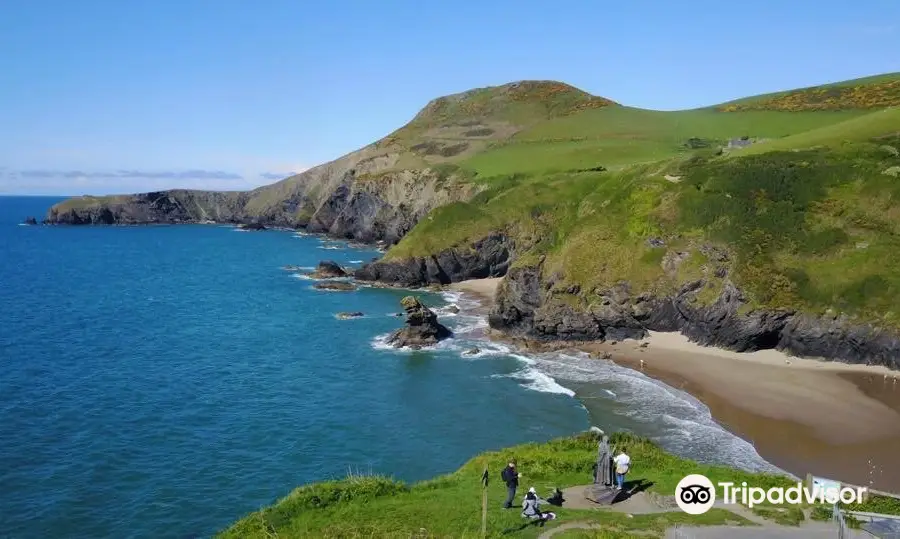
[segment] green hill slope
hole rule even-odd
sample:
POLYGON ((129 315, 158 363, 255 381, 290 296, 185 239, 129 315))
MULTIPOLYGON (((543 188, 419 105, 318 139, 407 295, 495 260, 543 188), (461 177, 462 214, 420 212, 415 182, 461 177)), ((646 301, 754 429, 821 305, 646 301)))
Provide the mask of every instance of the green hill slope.
MULTIPOLYGON (((708 335, 721 335, 723 328, 696 329, 708 342, 743 348, 775 345, 804 354, 850 354, 858 360, 899 367, 900 339, 880 332, 900 330, 900 245, 898 168, 900 164, 900 73, 758 96, 698 110, 667 112, 630 108, 559 82, 526 81, 468 91, 433 100, 407 124, 378 142, 281 182, 246 193, 208 193, 177 191, 121 197, 72 199, 52 208, 47 220, 61 223, 186 222, 208 219, 299 227, 362 241, 383 240, 392 245, 384 262, 421 268, 403 275, 402 282, 423 284, 493 274, 509 266, 537 271, 544 288, 538 305, 527 309, 573 309, 588 324, 578 336, 595 338, 607 333, 610 289, 627 285, 632 298, 655 297, 650 319, 669 308, 656 300, 684 296, 685 286, 701 283, 690 297, 696 316, 727 298, 732 331, 742 335, 748 322, 760 332, 754 339, 720 342, 708 335), (472 243, 498 233, 516 247, 507 262, 468 266, 457 259, 470 255, 472 243), (826 346, 809 344, 815 332, 809 326, 840 337, 826 346), (445 251, 454 251, 447 269, 424 263, 445 251), (828 328, 783 312, 830 318, 828 328), (878 352, 841 344, 877 341, 878 352)), ((375 269, 363 275, 391 281, 390 272, 375 269)), ((660 327, 682 329, 670 315, 660 327)), ((628 312, 643 313, 645 308, 630 304, 628 312)), ((551 311, 547 328, 562 312, 551 311)))
MULTIPOLYGON (((489 470, 487 537, 535 538, 554 527, 577 521, 598 526, 597 532, 610 537, 662 537, 666 529, 678 525, 755 525, 732 511, 715 508, 702 515, 689 515, 674 507, 671 511, 632 515, 618 512, 544 505, 541 509, 554 511, 559 518, 543 527, 525 526, 519 510, 501 509, 507 490, 498 475, 510 458, 515 458, 523 476, 516 502, 531 485, 545 498, 553 489, 590 484, 597 451, 597 437, 592 432, 579 435, 539 444, 533 443, 481 454, 471 459, 455 472, 410 485, 379 476, 362 476, 301 486, 271 506, 250 514, 220 533, 217 537, 240 539, 268 538, 407 537, 425 538, 442 537, 481 537, 482 472, 489 470)), ((672 496, 679 480, 690 473, 703 474, 714 482, 727 481, 763 488, 795 486, 796 482, 785 476, 750 473, 722 466, 700 464, 668 453, 646 439, 625 433, 614 433, 609 439, 614 446, 626 447, 635 464, 628 481, 641 481, 652 496, 672 496)), ((897 514, 900 510, 896 500, 873 496, 864 503, 847 509, 897 514)), ((797 525, 804 515, 790 519, 775 516, 776 522, 797 525)), ((779 515, 779 509, 768 505, 769 514, 779 515)), ((747 509, 735 508, 744 514, 747 509)))
MULTIPOLYGON (((449 252, 464 253, 477 241, 499 232, 516 246, 511 265, 539 278, 542 284, 526 293, 518 283, 501 292, 513 310, 497 316, 495 326, 546 338, 587 338, 640 333, 647 322, 666 329, 688 324, 705 342, 743 349, 778 346, 794 353, 882 364, 898 369, 900 313, 895 306, 900 298, 900 113, 895 106, 874 111, 856 98, 870 90, 875 96, 900 79, 891 75, 834 86, 852 93, 836 95, 833 110, 785 111, 781 99, 795 100, 823 89, 789 92, 746 101, 754 106, 728 112, 723 107, 674 112, 651 111, 613 105, 550 119, 525 128, 473 156, 455 161, 481 189, 472 199, 437 208, 388 252, 384 264, 410 268, 410 262, 449 252), (629 290, 623 312, 606 307, 622 285, 629 290), (664 306, 687 301, 678 319, 664 306), (837 337, 812 342, 820 330, 837 337), (860 350, 848 344, 859 339, 872 349, 860 350), (707 326, 717 319, 729 320, 724 326, 707 326), (557 321, 578 319, 571 328, 557 321)), ((451 265, 441 269, 453 280, 466 278, 451 265)), ((421 277, 424 282, 444 279, 440 271, 421 277)), ((392 270, 363 272, 391 279, 392 270)), ((409 271, 396 272, 407 283, 409 271)))
POLYGON ((900 105, 900 73, 890 73, 821 85, 767 94, 740 99, 718 105, 715 109, 727 112, 747 110, 776 110, 793 112, 804 111, 867 109, 875 109, 900 105))

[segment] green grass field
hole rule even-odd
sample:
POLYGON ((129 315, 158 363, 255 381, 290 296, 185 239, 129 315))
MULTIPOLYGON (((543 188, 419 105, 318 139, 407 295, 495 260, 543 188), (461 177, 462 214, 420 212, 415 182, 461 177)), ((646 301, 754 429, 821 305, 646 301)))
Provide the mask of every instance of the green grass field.
MULTIPOLYGON (((410 485, 379 476, 360 476, 302 486, 271 506, 250 514, 219 534, 221 539, 286 538, 317 537, 325 538, 400 537, 481 537, 482 472, 487 467, 490 478, 488 492, 488 537, 534 538, 542 531, 566 522, 597 523, 607 533, 661 537, 666 528, 676 524, 707 525, 725 524, 752 525, 749 521, 725 509, 714 509, 703 515, 691 516, 676 509, 672 512, 632 516, 613 512, 552 507, 559 517, 542 529, 524 525, 519 509, 504 510, 501 506, 507 492, 498 474, 510 458, 516 458, 522 477, 516 502, 520 503, 522 494, 532 485, 545 499, 553 489, 591 483, 592 466, 596 457, 596 436, 586 433, 541 444, 532 443, 477 455, 454 473, 410 485)), ((611 442, 618 447, 625 447, 635 463, 628 481, 642 481, 647 492, 671 496, 681 478, 691 473, 704 474, 714 482, 722 481, 743 482, 766 489, 776 486, 790 487, 796 483, 790 478, 766 474, 754 474, 720 466, 706 465, 671 455, 646 439, 625 433, 611 435, 611 442)), ((796 507, 766 507, 758 509, 760 515, 786 525, 795 525, 804 517, 796 507)), ((856 510, 876 510, 897 514, 900 508, 896 500, 874 498, 856 510)))
MULTIPOLYGON (((585 291, 571 300, 590 305, 590 290, 627 280, 641 290, 665 293, 688 281, 704 277, 706 286, 699 299, 714 300, 723 282, 722 272, 745 291, 752 306, 799 309, 814 313, 841 312, 883 325, 900 327, 900 312, 895 307, 900 295, 900 124, 900 108, 790 111, 750 110, 723 112, 716 107, 678 112, 649 111, 614 104, 531 123, 508 139, 493 141, 487 150, 454 162, 487 189, 470 201, 437 208, 386 255, 392 259, 429 255, 445 249, 469 244, 498 229, 514 237, 521 249, 516 264, 527 265, 543 257, 545 274, 556 274, 585 291), (711 244, 730 254, 727 263, 708 261, 699 248, 711 244), (687 254, 677 269, 662 264, 674 251, 687 254), (753 143, 746 148, 728 149, 728 141, 745 137, 753 143), (649 247, 650 238, 666 241, 666 249, 649 247)), ((863 91, 866 84, 894 84, 900 77, 895 74, 848 82, 838 87, 863 91)), ((801 101, 817 93, 804 89, 762 97, 801 101)))
MULTIPOLYGON (((630 167, 619 171, 522 175, 482 178, 489 188, 470 201, 437 208, 386 255, 388 259, 427 255, 453 246, 472 242, 495 230, 507 231, 525 247, 516 264, 525 265, 543 255, 546 273, 558 273, 587 292, 626 279, 639 289, 665 293, 690 280, 706 276, 711 300, 722 281, 714 276, 719 265, 727 270, 731 279, 745 290, 753 304, 774 308, 799 307, 811 312, 842 311, 890 325, 900 325, 900 313, 894 307, 900 285, 900 181, 882 172, 900 164, 900 159, 877 143, 856 143, 839 148, 767 153, 734 158, 696 157, 630 167), (729 261, 717 264, 706 260, 699 247, 704 244, 717 245, 731 253, 729 261), (690 253, 677 272, 666 272, 661 264, 667 250, 690 253), (653 248, 647 243, 650 238, 664 239, 668 248, 653 248)), ((589 303, 589 295, 577 298, 589 303)))
MULTIPOLYGON (((529 444, 476 456, 454 473, 409 486, 383 477, 361 477, 300 487, 273 506, 249 515, 221 534, 221 538, 307 537, 480 537, 482 488, 480 478, 486 466, 491 477, 488 493, 488 536, 534 537, 542 530, 532 526, 521 529, 523 520, 518 509, 504 510, 501 506, 507 492, 498 475, 510 457, 516 458, 522 475, 521 491, 533 485, 545 498, 552 489, 590 483, 596 448, 596 437, 585 435, 560 439, 543 444, 529 444)), ((614 444, 625 444, 636 465, 633 477, 651 483, 649 491, 672 495, 678 481, 690 471, 725 480, 750 480, 765 487, 791 484, 789 479, 776 476, 750 474, 723 467, 702 465, 672 456, 645 439, 619 433, 611 438, 614 444)), ((713 511, 697 518, 678 511, 669 514, 629 517, 561 507, 553 509, 559 518, 545 527, 572 520, 593 520, 613 528, 661 532, 674 523, 721 524, 727 521, 745 523, 744 519, 725 511, 713 511)))

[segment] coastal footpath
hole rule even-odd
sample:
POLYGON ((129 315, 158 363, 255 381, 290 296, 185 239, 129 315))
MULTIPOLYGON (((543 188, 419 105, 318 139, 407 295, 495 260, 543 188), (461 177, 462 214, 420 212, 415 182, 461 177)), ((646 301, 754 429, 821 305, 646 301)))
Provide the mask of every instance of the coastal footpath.
POLYGON ((697 110, 666 112, 630 108, 555 81, 523 81, 434 99, 407 124, 379 141, 324 165, 250 192, 224 193, 177 190, 124 196, 72 198, 50 208, 44 224, 230 223, 299 228, 363 242, 384 242, 386 257, 357 270, 356 279, 410 287, 505 275, 490 322, 493 328, 539 340, 588 341, 643 337, 652 331, 679 331, 695 342, 741 352, 776 348, 793 355, 900 369, 900 218, 898 176, 900 172, 900 73, 743 99, 697 110))

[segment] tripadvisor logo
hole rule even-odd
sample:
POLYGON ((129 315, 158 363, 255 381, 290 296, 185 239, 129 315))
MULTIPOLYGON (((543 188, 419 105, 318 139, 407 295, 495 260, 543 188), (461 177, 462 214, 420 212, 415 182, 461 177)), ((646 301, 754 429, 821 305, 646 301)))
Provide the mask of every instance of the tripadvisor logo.
POLYGON ((820 503, 834 504, 838 503, 851 504, 861 502, 867 489, 863 487, 841 487, 837 484, 823 486, 815 483, 811 489, 800 482, 790 487, 774 487, 767 489, 751 486, 746 482, 742 482, 738 485, 733 482, 720 482, 715 485, 705 475, 693 474, 682 478, 676 487, 675 497, 678 507, 688 514, 697 515, 705 513, 716 503, 718 486, 723 504, 742 504, 751 508, 764 502, 775 505, 785 504, 820 503))

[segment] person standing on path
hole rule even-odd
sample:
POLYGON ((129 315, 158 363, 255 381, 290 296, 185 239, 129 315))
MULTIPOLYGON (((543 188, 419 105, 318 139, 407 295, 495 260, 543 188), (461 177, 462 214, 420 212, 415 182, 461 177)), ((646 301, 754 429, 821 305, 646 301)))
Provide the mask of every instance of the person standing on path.
POLYGON ((631 461, 630 456, 628 456, 624 447, 623 447, 614 459, 616 478, 617 487, 620 491, 623 489, 625 477, 630 470, 631 461))
POLYGON ((501 472, 501 477, 507 486, 508 492, 506 500, 504 504, 504 508, 511 508, 514 500, 518 483, 519 474, 516 468, 516 464, 515 460, 510 460, 507 467, 501 472))

